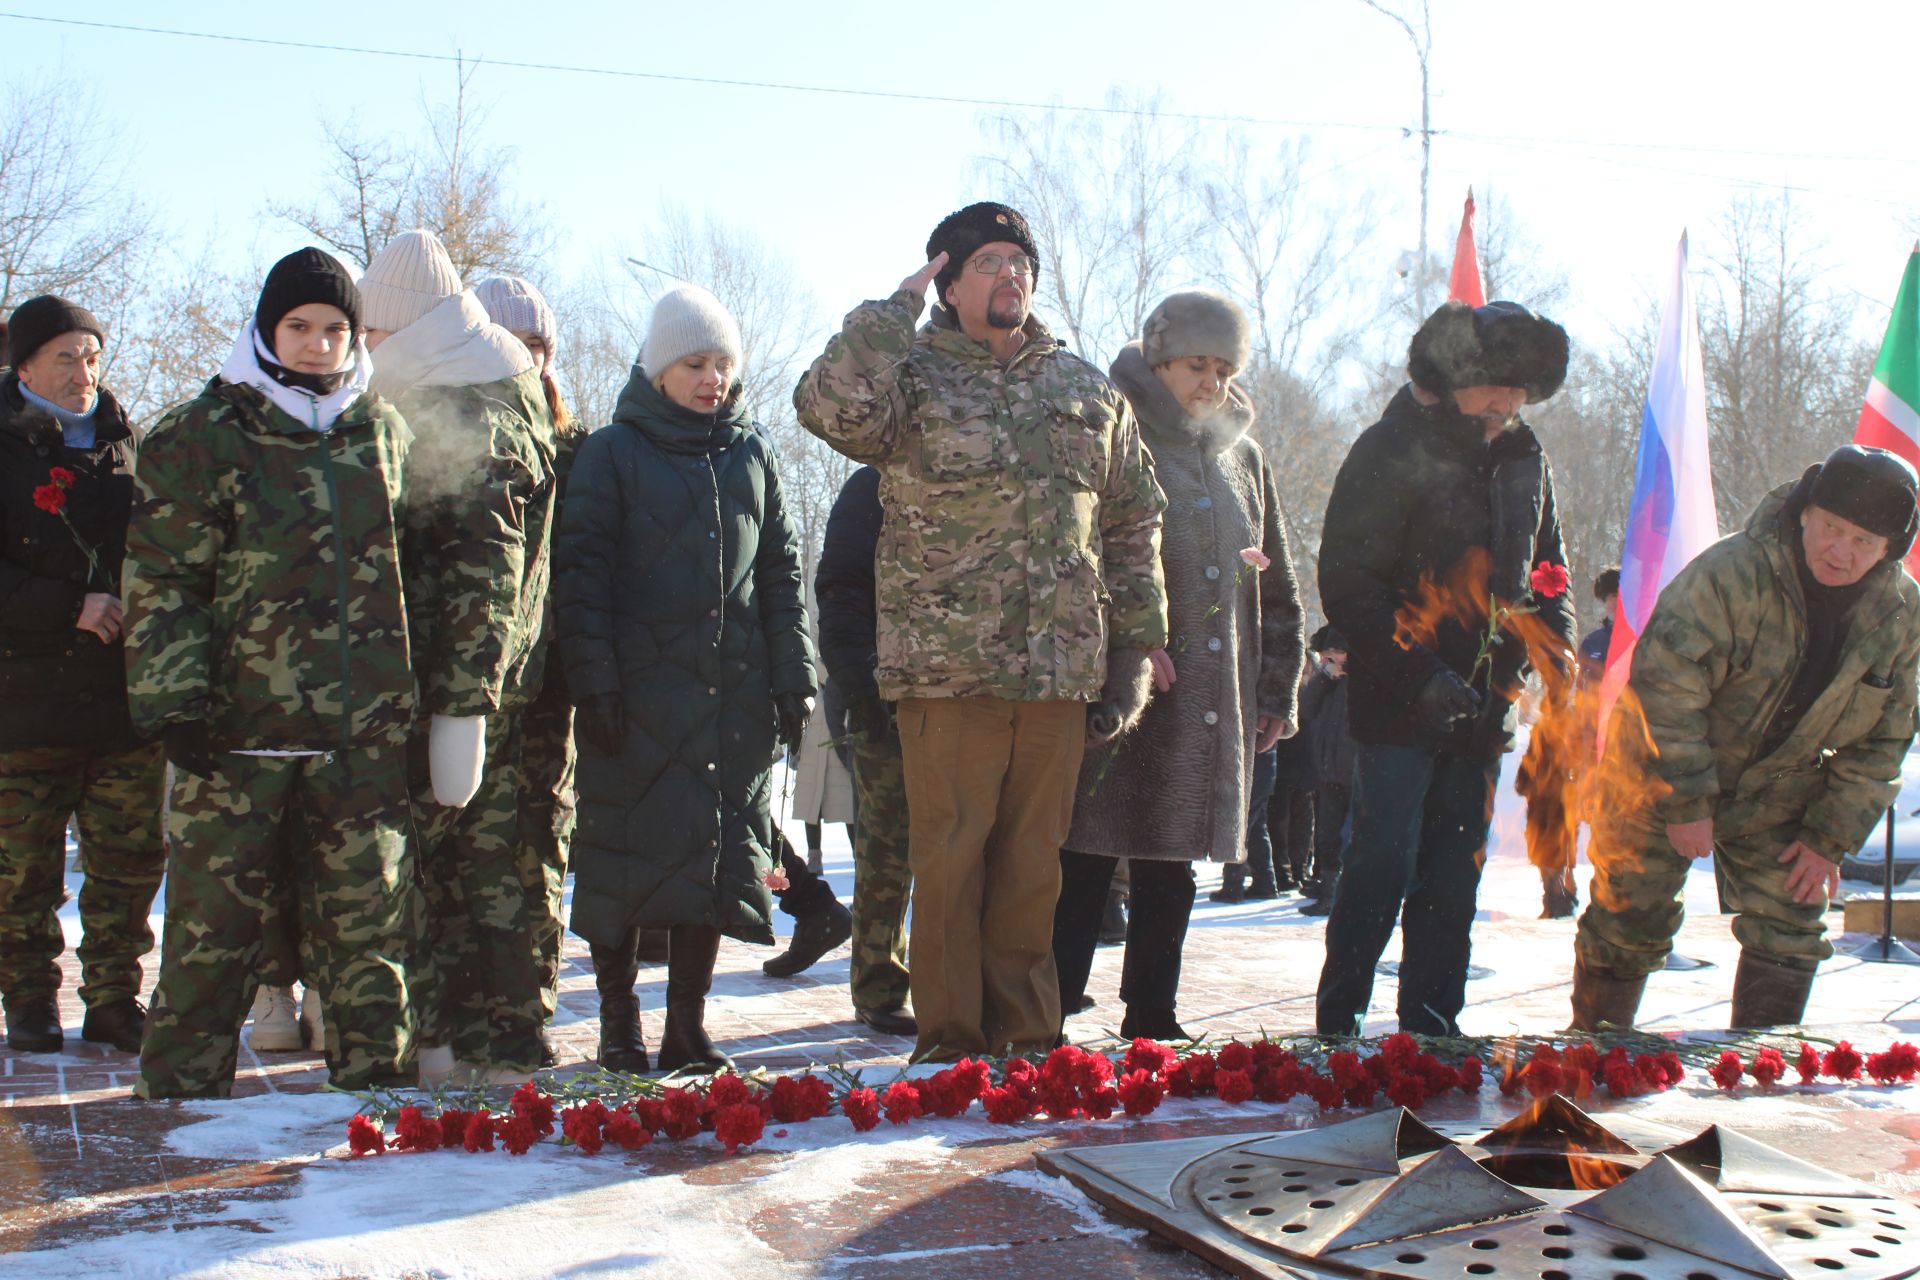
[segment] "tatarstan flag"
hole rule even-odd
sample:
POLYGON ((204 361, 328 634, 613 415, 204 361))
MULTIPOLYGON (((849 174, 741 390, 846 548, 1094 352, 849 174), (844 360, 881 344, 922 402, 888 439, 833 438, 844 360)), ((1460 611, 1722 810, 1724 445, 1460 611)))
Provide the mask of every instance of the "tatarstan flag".
MULTIPOLYGON (((1853 442, 1890 450, 1920 469, 1920 244, 1916 246, 1907 263, 1888 328, 1873 371, 1853 442)), ((1920 544, 1907 556, 1908 569, 1920 577, 1920 544)))

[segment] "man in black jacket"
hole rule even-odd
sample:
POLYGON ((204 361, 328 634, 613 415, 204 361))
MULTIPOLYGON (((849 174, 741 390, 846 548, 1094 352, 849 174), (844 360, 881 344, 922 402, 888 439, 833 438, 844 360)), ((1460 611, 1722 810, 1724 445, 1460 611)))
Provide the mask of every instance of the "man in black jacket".
POLYGON ((162 750, 136 740, 126 697, 119 577, 132 496, 135 438, 119 405, 98 384, 103 331, 90 312, 60 298, 42 295, 19 306, 8 323, 10 369, 0 379, 0 733, 0 981, 10 1049, 56 1053, 64 1041, 56 1001, 64 942, 57 912, 64 900, 65 836, 70 816, 78 819, 84 880, 80 893, 83 1038, 135 1054, 144 1028, 140 959, 154 944, 147 917, 164 865, 162 750))
POLYGON ((1400 1028, 1422 1034, 1457 1034, 1470 948, 1469 936, 1501 755, 1513 745, 1513 707, 1533 650, 1570 673, 1575 623, 1565 593, 1565 560, 1546 455, 1517 410, 1555 394, 1564 379, 1568 342, 1562 328, 1509 301, 1473 308, 1451 301, 1429 317, 1409 344, 1408 383, 1354 444, 1336 480, 1326 513, 1318 579, 1327 619, 1349 640, 1349 719, 1358 748, 1351 831, 1334 896, 1317 999, 1318 1031, 1330 1035, 1357 1035, 1368 1011, 1374 970, 1398 918, 1404 935, 1397 1002, 1400 1028))

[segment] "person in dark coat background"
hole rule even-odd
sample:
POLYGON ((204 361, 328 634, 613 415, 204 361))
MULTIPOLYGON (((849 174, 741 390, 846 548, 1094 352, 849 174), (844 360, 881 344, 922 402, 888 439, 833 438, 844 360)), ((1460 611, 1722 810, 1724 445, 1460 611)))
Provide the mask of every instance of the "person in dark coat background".
POLYGON ((558 619, 580 739, 573 930, 590 943, 601 1001, 603 1059, 615 1050, 630 1069, 646 1069, 636 993, 638 928, 670 928, 666 1020, 657 1058, 658 1069, 720 1070, 730 1063, 706 1035, 702 1019, 722 936, 771 945, 769 877, 780 857, 770 807, 770 775, 777 742, 797 747, 817 689, 797 541, 772 448, 749 420, 738 379, 743 350, 737 324, 711 293, 685 285, 659 298, 643 350, 610 424, 586 440, 573 472, 558 553, 558 619))
POLYGON ((1470 932, 1501 755, 1513 745, 1516 698, 1530 659, 1510 620, 1484 662, 1490 596, 1503 606, 1539 610, 1518 619, 1570 677, 1575 621, 1566 596, 1565 558, 1547 459, 1517 411, 1559 391, 1569 352, 1564 329, 1512 302, 1474 307, 1449 301, 1425 321, 1409 345, 1407 383, 1354 443, 1336 478, 1323 527, 1318 579, 1327 618, 1350 642, 1349 717, 1358 748, 1352 828, 1328 921, 1325 960, 1317 994, 1317 1026, 1322 1035, 1357 1035, 1369 1010, 1375 967, 1399 919, 1403 931, 1397 1012, 1401 1029, 1420 1034, 1457 1035, 1470 949, 1470 932))
POLYGON ((1334 627, 1325 624, 1312 636, 1310 647, 1320 658, 1312 681, 1323 684, 1310 717, 1303 716, 1301 735, 1308 740, 1314 776, 1314 830, 1313 871, 1301 887, 1303 915, 1323 915, 1330 913, 1333 888, 1339 873, 1341 847, 1345 844, 1357 750, 1348 722, 1347 641, 1334 627))

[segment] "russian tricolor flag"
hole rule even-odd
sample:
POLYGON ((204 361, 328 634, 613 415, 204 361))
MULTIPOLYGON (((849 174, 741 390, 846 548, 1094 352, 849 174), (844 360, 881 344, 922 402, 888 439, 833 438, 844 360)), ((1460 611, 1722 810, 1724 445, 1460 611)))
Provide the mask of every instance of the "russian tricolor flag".
MULTIPOLYGON (((1908 260, 1885 338, 1874 368, 1853 442, 1892 451, 1920 469, 1920 245, 1908 260)), ((1910 570, 1920 577, 1920 545, 1906 559, 1910 570)))
POLYGON ((1611 707, 1628 680, 1635 643, 1645 629, 1660 593, 1683 566, 1719 537, 1710 466, 1704 378, 1695 299, 1688 273, 1688 242, 1684 233, 1680 240, 1654 358, 1642 422, 1635 480, 1621 562, 1620 598, 1600 693, 1599 720, 1602 744, 1611 707))

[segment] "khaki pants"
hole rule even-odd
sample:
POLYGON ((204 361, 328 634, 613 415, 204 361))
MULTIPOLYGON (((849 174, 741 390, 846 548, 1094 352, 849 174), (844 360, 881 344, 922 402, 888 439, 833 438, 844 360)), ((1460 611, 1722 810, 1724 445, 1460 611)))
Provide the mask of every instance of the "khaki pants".
POLYGON ((916 1059, 1049 1050, 1060 1026, 1059 995, 1051 945, 1053 916, 1061 882, 1059 850, 1068 833, 1086 734, 1086 706, 1072 701, 1025 702, 976 697, 901 700, 898 713, 909 816, 909 857, 913 878, 912 999, 920 1030, 916 1059))

